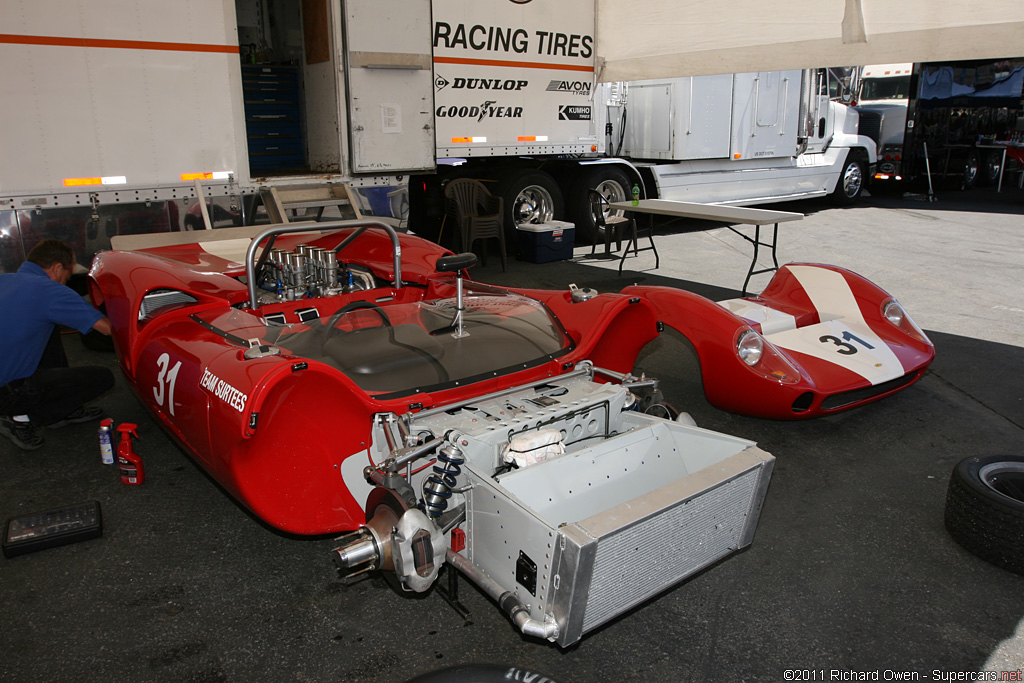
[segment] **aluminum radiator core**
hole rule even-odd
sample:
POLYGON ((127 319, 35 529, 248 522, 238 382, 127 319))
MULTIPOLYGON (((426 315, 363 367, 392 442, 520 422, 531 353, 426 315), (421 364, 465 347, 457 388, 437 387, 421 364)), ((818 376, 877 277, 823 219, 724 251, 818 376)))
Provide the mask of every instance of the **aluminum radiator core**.
POLYGON ((467 493, 467 557, 525 604, 534 620, 554 619, 559 626, 555 641, 564 648, 591 630, 737 550, 751 543, 775 459, 749 441, 629 412, 617 417, 618 434, 550 461, 494 478, 470 465, 473 486, 467 493))
MULTIPOLYGON (((625 526, 597 539, 592 578, 583 618, 582 631, 587 632, 740 548, 743 535, 749 521, 749 513, 762 471, 757 467, 698 496, 674 504, 630 526, 625 526)), ((588 525, 584 522, 577 525, 585 532, 588 525)))

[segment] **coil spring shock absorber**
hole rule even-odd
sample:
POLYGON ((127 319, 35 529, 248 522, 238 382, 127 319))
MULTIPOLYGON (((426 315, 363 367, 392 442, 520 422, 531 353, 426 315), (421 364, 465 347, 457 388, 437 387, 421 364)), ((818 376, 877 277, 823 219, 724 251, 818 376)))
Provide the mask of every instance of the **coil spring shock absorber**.
POLYGON ((461 466, 465 461, 463 454, 455 445, 447 444, 438 450, 437 463, 433 467, 433 473, 424 481, 423 488, 424 511, 432 518, 437 518, 447 509, 449 500, 456 485, 458 475, 462 473, 461 466))

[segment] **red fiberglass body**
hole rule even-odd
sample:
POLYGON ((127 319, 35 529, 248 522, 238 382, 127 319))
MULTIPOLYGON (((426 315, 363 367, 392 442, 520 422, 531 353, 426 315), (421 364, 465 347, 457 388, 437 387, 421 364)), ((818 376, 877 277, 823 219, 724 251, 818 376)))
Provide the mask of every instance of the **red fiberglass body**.
POLYGON ((258 229, 237 228, 162 237, 162 245, 98 254, 91 270, 93 300, 106 306, 121 368, 143 402, 171 434, 234 496, 272 526, 297 534, 318 534, 354 529, 365 521, 362 470, 374 460, 374 416, 416 413, 571 372, 585 361, 613 372, 629 373, 641 348, 659 334, 660 322, 677 329, 692 342, 700 357, 706 396, 716 406, 751 415, 778 418, 810 417, 859 405, 896 391, 918 378, 933 356, 932 345, 886 293, 854 274, 837 268, 805 265, 785 266, 760 297, 718 304, 681 290, 637 286, 588 298, 561 291, 501 289, 466 280, 460 322, 456 273, 436 270, 438 259, 451 254, 434 243, 377 229, 345 227, 324 233, 279 235, 261 263, 251 239, 258 229), (470 334, 459 337, 460 323, 470 334))

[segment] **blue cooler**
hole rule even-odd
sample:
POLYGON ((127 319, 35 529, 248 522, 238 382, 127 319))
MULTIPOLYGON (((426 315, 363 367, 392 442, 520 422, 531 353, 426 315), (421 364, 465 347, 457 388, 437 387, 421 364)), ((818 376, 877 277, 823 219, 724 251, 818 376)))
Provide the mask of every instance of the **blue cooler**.
POLYGON ((570 260, 573 256, 575 225, 568 222, 552 220, 545 223, 520 225, 517 229, 520 252, 525 260, 536 263, 543 263, 562 260, 570 260))

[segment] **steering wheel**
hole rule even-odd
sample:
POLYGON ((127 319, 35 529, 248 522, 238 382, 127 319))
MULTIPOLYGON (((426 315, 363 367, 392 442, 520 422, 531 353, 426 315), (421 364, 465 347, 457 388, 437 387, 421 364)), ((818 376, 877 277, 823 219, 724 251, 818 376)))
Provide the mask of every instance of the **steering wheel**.
POLYGON ((325 345, 336 330, 335 326, 342 316, 354 310, 367 309, 371 310, 380 316, 382 322, 385 327, 391 327, 391 322, 388 316, 380 306, 368 301, 354 301, 344 306, 332 315, 326 324, 326 330, 323 343, 325 345))

